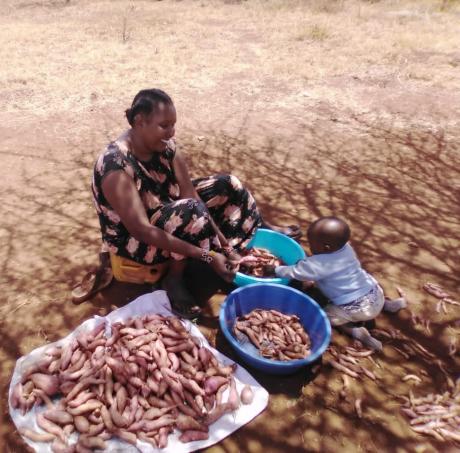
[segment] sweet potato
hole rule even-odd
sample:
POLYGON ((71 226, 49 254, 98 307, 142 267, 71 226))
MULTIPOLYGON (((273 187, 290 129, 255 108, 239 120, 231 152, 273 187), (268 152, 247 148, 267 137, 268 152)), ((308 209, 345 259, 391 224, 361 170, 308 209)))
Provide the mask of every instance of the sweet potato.
POLYGON ((204 386, 205 394, 209 395, 210 394, 216 393, 219 388, 223 385, 228 382, 228 378, 221 376, 213 376, 208 378, 207 378, 204 384, 204 386))
POLYGON ((173 409, 173 405, 169 407, 163 408, 158 408, 154 407, 149 409, 144 413, 143 418, 146 420, 152 420, 161 416, 169 412, 173 409))
POLYGON ((33 430, 25 428, 19 428, 19 430, 20 434, 29 439, 35 442, 50 442, 54 440, 55 436, 52 434, 47 432, 45 433, 39 433, 33 430))
POLYGON ((172 404, 169 403, 163 399, 161 399, 152 395, 150 395, 147 399, 151 406, 159 408, 166 408, 171 406, 172 404))
POLYGON ((58 438, 63 442, 65 443, 66 442, 66 438, 64 433, 62 429, 58 426, 52 422, 46 419, 43 414, 37 414, 36 416, 36 420, 39 427, 45 431, 53 435, 58 438))
POLYGON ((176 354, 171 352, 169 352, 168 355, 168 357, 171 363, 171 368, 173 371, 177 371, 178 370, 180 366, 180 362, 176 354))
POLYGON ((158 430, 163 427, 168 426, 173 424, 175 420, 175 418, 169 415, 164 415, 159 418, 155 420, 144 420, 143 423, 143 430, 146 431, 151 431, 158 430))
POLYGON ((109 411, 113 424, 120 428, 124 428, 124 427, 128 426, 128 420, 122 415, 117 411, 116 404, 114 404, 110 407, 109 411))
POLYGON ((195 401, 199 409, 201 414, 206 414, 207 412, 207 410, 205 406, 203 397, 200 395, 195 395, 195 401))
POLYGON ((68 437, 75 431, 75 427, 73 421, 72 423, 64 426, 63 429, 64 434, 68 437))
POLYGON ((241 402, 245 405, 253 403, 252 402, 254 397, 254 393, 250 385, 246 384, 243 388, 241 392, 240 397, 241 402))
POLYGON ((236 388, 236 384, 235 380, 232 376, 230 379, 230 388, 229 395, 227 403, 232 411, 238 409, 240 402, 239 396, 236 388))
POLYGON ((197 382, 192 379, 187 378, 182 375, 178 374, 177 376, 183 387, 190 390, 191 391, 195 394, 199 394, 199 395, 203 396, 205 395, 205 391, 197 384, 197 382))
POLYGON ((75 451, 75 446, 70 446, 63 442, 58 439, 55 438, 53 442, 52 441, 51 449, 53 453, 74 453, 75 451))
POLYGON ((125 430, 117 430, 115 433, 119 438, 133 445, 136 445, 137 439, 136 435, 133 433, 129 432, 125 430))
POLYGON ((169 426, 167 427, 160 428, 159 432, 158 443, 158 448, 162 449, 167 447, 168 443, 168 435, 170 431, 171 428, 169 426))
POLYGON ((79 443, 85 447, 91 449, 96 449, 105 450, 106 448, 106 444, 104 440, 99 438, 100 437, 88 437, 84 435, 83 435, 79 437, 78 442, 79 443))
POLYGON ((35 373, 30 375, 30 379, 34 384, 38 388, 44 391, 47 395, 52 396, 58 392, 59 388, 59 380, 57 376, 51 376, 46 374, 40 373, 35 373))
POLYGON ((117 392, 116 395, 116 405, 119 411, 123 413, 124 408, 125 408, 128 396, 125 386, 121 386, 117 392))
POLYGON ((23 386, 21 382, 18 382, 13 388, 12 393, 10 399, 11 406, 15 409, 19 408, 21 404, 21 400, 23 393, 23 386))
POLYGON ((164 367, 161 367, 160 370, 162 374, 165 381, 171 389, 183 397, 183 387, 180 381, 176 380, 176 376, 178 375, 168 368, 164 367))
POLYGON ((153 437, 148 436, 144 433, 143 432, 139 432, 138 434, 137 432, 137 437, 141 440, 145 442, 150 443, 155 449, 158 448, 158 445, 156 441, 153 437))
POLYGON ((220 405, 222 402, 223 397, 223 393, 228 389, 229 385, 230 384, 226 383, 219 388, 215 394, 215 397, 216 405, 220 405))
POLYGON ((179 440, 184 443, 193 442, 191 441, 205 440, 209 438, 209 434, 207 432, 190 430, 184 432, 180 435, 179 440))
POLYGON ((199 413, 196 413, 192 408, 188 406, 183 403, 183 399, 180 395, 173 391, 171 391, 171 395, 175 404, 179 410, 185 414, 190 416, 195 417, 199 415, 199 413))
POLYGON ((63 410, 55 409, 53 410, 46 410, 43 414, 47 419, 59 425, 65 425, 73 422, 73 417, 67 412, 63 410))
POLYGON ((184 394, 187 405, 198 415, 201 414, 201 409, 197 404, 194 397, 195 395, 190 392, 191 391, 184 390, 184 394))
POLYGON ((96 394, 88 390, 81 392, 75 399, 71 400, 66 404, 71 408, 75 408, 81 405, 87 401, 95 397, 97 395, 96 394))
POLYGON ((48 409, 52 410, 56 409, 56 407, 49 397, 43 390, 36 388, 32 391, 32 395, 35 395, 36 397, 41 399, 46 405, 48 409))
POLYGON ((90 400, 85 403, 81 405, 76 408, 69 408, 68 411, 71 415, 75 416, 84 414, 92 411, 101 407, 102 405, 101 401, 95 400, 90 400))
POLYGON ((208 426, 204 425, 202 425, 197 421, 193 418, 189 416, 183 414, 179 414, 175 422, 177 428, 182 431, 196 430, 199 431, 208 432, 208 426))
POLYGON ((101 421, 101 423, 95 424, 90 425, 87 435, 90 437, 98 436, 105 428, 105 424, 101 421))
POLYGON ((157 392, 158 397, 162 397, 167 390, 168 389, 168 385, 166 381, 163 378, 160 382, 159 386, 158 393, 157 392))
POLYGON ((72 339, 69 344, 64 347, 62 352, 61 359, 60 369, 64 371, 65 370, 67 369, 70 363, 74 350, 77 348, 78 344, 76 340, 77 339, 72 339))
POLYGON ((105 426, 109 431, 113 431, 114 429, 114 425, 109 411, 106 406, 101 406, 101 415, 103 422, 105 426))
POLYGON ((85 417, 80 415, 81 416, 75 416, 74 419, 74 424, 76 428, 80 433, 84 433, 88 432, 90 425, 88 421, 85 417))
POLYGON ((98 379, 89 377, 84 379, 74 386, 72 390, 68 393, 65 399, 67 401, 69 401, 73 399, 83 390, 84 390, 93 384, 105 383, 105 380, 101 379, 98 379))

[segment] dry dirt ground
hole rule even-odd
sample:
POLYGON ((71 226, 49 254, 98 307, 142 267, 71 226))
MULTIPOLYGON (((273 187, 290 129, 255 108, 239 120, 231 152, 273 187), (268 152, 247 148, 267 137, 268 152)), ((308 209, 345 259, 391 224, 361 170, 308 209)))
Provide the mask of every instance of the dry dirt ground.
MULTIPOLYGON (((1 401, 0 452, 27 451, 8 416, 6 393, 16 359, 42 344, 59 339, 93 314, 104 314, 149 289, 118 283, 89 302, 76 307, 70 302, 69 289, 96 260, 100 236, 89 190, 93 162, 98 153, 127 126, 122 114, 139 88, 160 86, 174 96, 179 116, 177 137, 189 159, 193 175, 232 171, 252 189, 265 216, 272 221, 306 224, 315 217, 334 213, 350 221, 353 243, 366 268, 376 276, 391 297, 398 285, 407 292, 411 311, 431 321, 430 331, 412 322, 408 309, 395 316, 380 315, 377 328, 397 329, 437 355, 452 380, 459 376, 459 355, 448 356, 448 345, 460 336, 459 307, 450 306, 447 314, 435 311, 436 301, 420 289, 425 280, 440 283, 455 297, 459 297, 460 153, 459 139, 460 97, 460 7, 457 1, 261 0, 246 1, 2 0, 0 20, 0 101, 0 149, 2 166, 0 238, 1 293, 0 324, 1 401)), ((269 406, 263 414, 208 452, 376 452, 457 452, 460 446, 415 434, 399 410, 399 395, 422 395, 447 389, 448 381, 438 365, 415 354, 407 360, 393 347, 401 342, 387 342, 375 365, 369 364, 379 379, 353 382, 347 400, 340 399, 341 375, 326 364, 314 375, 308 370, 290 377, 274 379, 254 373, 271 394, 269 406), (410 372, 422 377, 420 386, 400 379, 410 372), (363 399, 363 418, 356 417, 353 402, 358 397, 363 399)), ((228 350, 211 315, 201 321, 204 333, 224 351, 228 350)), ((216 314, 222 293, 210 299, 208 315, 216 314)), ((345 337, 333 334, 336 346, 350 343, 345 337)))

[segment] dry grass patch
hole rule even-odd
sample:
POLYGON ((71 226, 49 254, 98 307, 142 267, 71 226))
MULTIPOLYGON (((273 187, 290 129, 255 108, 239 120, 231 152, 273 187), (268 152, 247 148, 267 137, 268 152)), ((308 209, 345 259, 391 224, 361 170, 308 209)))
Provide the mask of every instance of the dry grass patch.
POLYGON ((295 39, 299 41, 324 41, 330 37, 330 34, 327 28, 324 26, 316 24, 308 26, 301 32, 296 34, 295 39))
POLYGON ((458 84, 450 53, 457 51, 458 25, 457 6, 453 4, 442 14, 436 11, 440 4, 426 1, 412 2, 316 1, 280 0, 227 3, 222 1, 197 2, 99 1, 17 3, 11 0, 5 6, 5 14, 0 19, 0 38, 4 44, 0 50, 0 59, 7 62, 0 74, 0 83, 7 88, 1 95, 4 110, 11 112, 24 111, 42 114, 62 108, 80 111, 102 102, 119 102, 125 104, 140 86, 160 85, 181 98, 215 95, 219 90, 225 93, 244 93, 246 99, 260 102, 260 96, 275 80, 281 89, 267 97, 276 101, 304 90, 306 81, 323 84, 330 78, 349 73, 360 74, 384 63, 388 73, 405 73, 415 75, 418 82, 437 83, 447 88, 458 84), (421 50, 441 55, 434 65, 414 58, 413 53, 421 50), (393 14, 402 10, 413 12, 410 17, 393 14))

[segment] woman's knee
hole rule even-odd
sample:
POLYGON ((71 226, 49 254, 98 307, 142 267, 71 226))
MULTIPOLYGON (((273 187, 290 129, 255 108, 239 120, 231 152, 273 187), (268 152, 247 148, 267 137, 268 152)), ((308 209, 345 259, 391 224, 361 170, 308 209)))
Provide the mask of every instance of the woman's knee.
POLYGON ((214 234, 207 208, 203 201, 194 199, 185 199, 186 212, 183 212, 183 217, 184 219, 182 233, 189 236, 188 240, 195 242, 210 237, 214 234))
POLYGON ((236 191, 239 191, 244 190, 244 187, 239 178, 231 174, 228 175, 229 179, 229 183, 232 189, 236 191))
POLYGON ((181 200, 185 206, 185 210, 189 211, 190 214, 194 214, 200 217, 203 216, 208 216, 208 211, 206 205, 202 200, 198 200, 193 198, 189 198, 181 200))
POLYGON ((166 206, 161 210, 153 215, 150 220, 152 224, 166 231, 171 234, 177 235, 180 231, 190 223, 195 222, 199 219, 200 224, 205 225, 209 223, 209 215, 205 204, 200 200, 190 198, 178 200, 166 206))
POLYGON ((224 194, 228 195, 233 192, 237 192, 243 190, 243 185, 239 179, 234 175, 222 173, 222 174, 214 176, 215 180, 215 190, 220 194, 224 194))

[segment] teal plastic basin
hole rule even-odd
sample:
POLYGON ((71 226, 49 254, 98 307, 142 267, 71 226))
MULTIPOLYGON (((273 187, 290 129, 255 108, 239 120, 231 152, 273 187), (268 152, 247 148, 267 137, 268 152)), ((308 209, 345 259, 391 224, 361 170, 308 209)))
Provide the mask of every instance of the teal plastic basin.
MULTIPOLYGON (((283 260, 286 265, 291 265, 296 264, 300 259, 305 259, 306 255, 301 245, 291 238, 281 233, 266 229, 258 229, 253 238, 247 246, 247 248, 255 247, 264 248, 268 250, 277 257, 283 260)), ((289 283, 289 279, 281 278, 260 278, 237 272, 233 282, 238 286, 244 286, 256 283, 272 283, 286 285, 289 283)))

